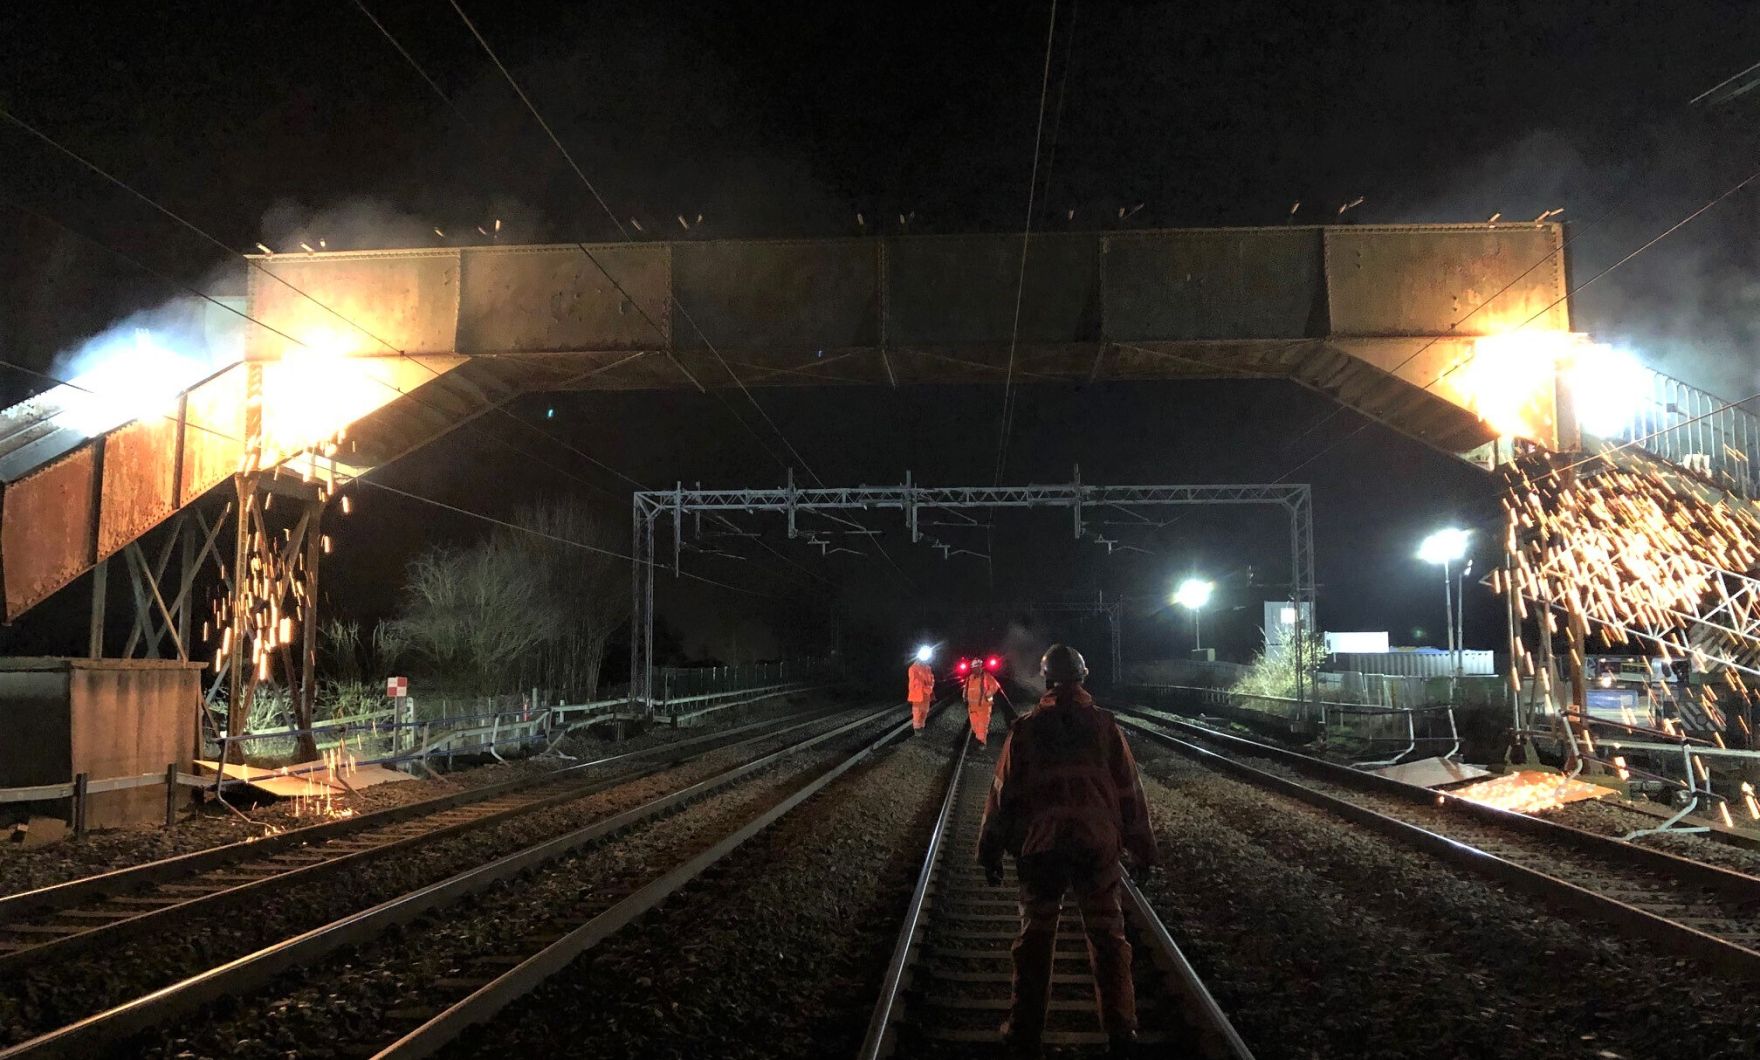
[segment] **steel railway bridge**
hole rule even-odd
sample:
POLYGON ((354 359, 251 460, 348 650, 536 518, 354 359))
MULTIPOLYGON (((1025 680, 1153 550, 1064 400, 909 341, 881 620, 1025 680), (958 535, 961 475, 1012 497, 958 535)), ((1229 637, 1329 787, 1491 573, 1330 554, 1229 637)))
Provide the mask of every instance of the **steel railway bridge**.
MULTIPOLYGON (((248 257, 241 360, 176 396, 169 409, 93 432, 67 415, 90 395, 60 385, 0 414, 0 616, 9 623, 76 578, 127 552, 139 615, 128 651, 190 653, 193 567, 221 548, 217 526, 191 519, 177 571, 171 542, 149 557, 138 539, 231 481, 238 519, 232 571, 261 570, 303 632, 304 671, 310 672, 322 517, 337 485, 396 459, 523 394, 538 391, 1000 383, 1008 373, 1018 283, 1025 285, 1013 373, 1018 382, 1111 383, 1218 377, 1287 378, 1430 446, 1493 468, 1521 444, 1572 452, 1584 442, 1549 365, 1527 399, 1524 437, 1499 436, 1456 368, 1473 360, 1478 340, 1514 330, 1571 339, 1562 226, 1544 223, 1121 231, 1020 236, 999 234, 842 239, 616 243, 343 252, 248 257), (275 495, 300 516, 284 535, 272 533, 263 515, 275 495)), ((1693 489, 1731 488, 1747 496, 1758 432, 1747 414, 1715 411, 1715 399, 1656 376, 1661 425, 1642 446, 1670 460, 1693 489)), ((234 691, 243 672, 241 636, 230 645, 234 691)))

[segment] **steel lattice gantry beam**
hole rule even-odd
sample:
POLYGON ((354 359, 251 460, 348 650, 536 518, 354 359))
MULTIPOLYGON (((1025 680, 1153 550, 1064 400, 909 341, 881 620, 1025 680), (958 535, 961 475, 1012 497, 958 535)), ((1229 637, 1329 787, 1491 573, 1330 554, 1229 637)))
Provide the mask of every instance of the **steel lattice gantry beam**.
MULTIPOLYGON (((1289 378, 1447 453, 1469 453, 1494 440, 1453 369, 1471 357, 1474 339, 1521 324, 1531 331, 1569 332, 1561 225, 1551 223, 1159 230, 861 238, 450 247, 251 257, 240 317, 215 309, 207 326, 240 328, 245 360, 188 389, 161 414, 86 434, 66 414, 79 396, 60 386, 0 413, 0 619, 8 622, 231 476, 253 444, 242 422, 250 395, 259 394, 266 426, 299 419, 316 392, 348 439, 339 457, 345 475, 392 461, 522 393, 557 390, 987 383, 1040 382, 1121 382, 1212 377, 1289 378)), ((1551 395, 1541 393, 1535 421, 1549 447, 1560 430, 1551 395)))
POLYGON ((658 564, 656 529, 663 521, 671 524, 674 571, 687 530, 687 516, 767 513, 783 515, 791 539, 803 534, 796 521, 801 515, 874 511, 899 513, 914 542, 921 539, 918 520, 925 513, 973 510, 1064 509, 1071 513, 1074 536, 1083 537, 1088 515, 1097 511, 1201 505, 1268 505, 1283 509, 1290 525, 1291 599, 1297 616, 1294 636, 1301 637, 1304 615, 1312 616, 1315 585, 1311 487, 1306 483, 1096 486, 1076 480, 1069 483, 963 487, 922 486, 908 474, 901 485, 801 489, 792 483, 775 489, 678 489, 635 492, 632 501, 633 542, 630 707, 640 713, 651 709, 655 570, 658 564))

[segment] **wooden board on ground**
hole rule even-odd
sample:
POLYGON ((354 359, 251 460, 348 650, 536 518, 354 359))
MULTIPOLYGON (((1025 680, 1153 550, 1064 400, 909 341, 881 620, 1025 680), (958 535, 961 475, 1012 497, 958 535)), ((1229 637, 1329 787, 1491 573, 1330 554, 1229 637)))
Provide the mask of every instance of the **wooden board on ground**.
POLYGON ((1491 776, 1490 772, 1483 768, 1438 757, 1431 757, 1378 768, 1368 771, 1400 782, 1428 788, 1435 788, 1491 776))

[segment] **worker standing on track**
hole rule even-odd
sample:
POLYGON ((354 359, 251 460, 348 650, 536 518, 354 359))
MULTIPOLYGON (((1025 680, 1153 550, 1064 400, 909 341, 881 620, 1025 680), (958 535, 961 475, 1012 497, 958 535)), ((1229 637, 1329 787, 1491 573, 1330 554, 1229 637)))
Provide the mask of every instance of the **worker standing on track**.
POLYGON ((1036 709, 1013 725, 999 755, 981 829, 978 857, 992 886, 1002 883, 1004 852, 1016 858, 1021 926, 1012 950, 1014 968, 1011 1013, 1001 1032, 1011 1057, 1039 1057, 1050 997, 1052 964, 1060 909, 1066 892, 1073 891, 1081 913, 1100 1011, 1114 1058, 1134 1055, 1137 1019, 1131 969, 1132 951, 1123 931, 1121 853, 1128 852, 1140 874, 1156 863, 1157 851, 1134 758, 1112 714, 1097 708, 1082 684, 1089 671, 1080 653, 1061 644, 1048 649, 1040 664, 1048 689, 1036 709))
POLYGON ((925 727, 934 693, 935 676, 930 664, 933 657, 933 647, 924 646, 919 648, 908 672, 907 683, 907 698, 911 707, 913 730, 919 734, 925 727))
POLYGON ((986 748, 991 719, 993 698, 1000 689, 1000 683, 982 661, 974 660, 970 673, 965 681, 964 692, 972 733, 982 750, 986 748))

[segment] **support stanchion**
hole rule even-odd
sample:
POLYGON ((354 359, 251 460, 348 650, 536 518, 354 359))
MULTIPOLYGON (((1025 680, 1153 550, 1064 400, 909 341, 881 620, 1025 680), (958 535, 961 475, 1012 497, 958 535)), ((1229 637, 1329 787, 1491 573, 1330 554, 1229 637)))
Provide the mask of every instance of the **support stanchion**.
POLYGON ((88 773, 82 772, 75 775, 72 802, 73 830, 76 838, 82 837, 86 834, 87 822, 88 773))

